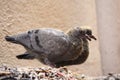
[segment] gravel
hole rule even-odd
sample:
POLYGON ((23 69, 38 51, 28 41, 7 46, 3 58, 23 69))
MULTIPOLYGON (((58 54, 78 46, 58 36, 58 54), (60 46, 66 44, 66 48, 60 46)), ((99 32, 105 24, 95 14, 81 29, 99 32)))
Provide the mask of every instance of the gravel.
POLYGON ((71 71, 67 70, 67 68, 58 68, 60 69, 48 67, 36 68, 11 68, 6 66, 2 66, 1 68, 0 66, 0 80, 77 80, 73 75, 71 71))
POLYGON ((110 73, 106 76, 93 77, 87 76, 83 74, 79 74, 75 73, 73 75, 73 72, 72 72, 66 68, 65 67, 59 68, 44 67, 36 68, 24 68, 26 67, 22 68, 13 67, 3 66, 4 65, 0 66, 0 80, 120 80, 120 74, 116 74, 110 73))

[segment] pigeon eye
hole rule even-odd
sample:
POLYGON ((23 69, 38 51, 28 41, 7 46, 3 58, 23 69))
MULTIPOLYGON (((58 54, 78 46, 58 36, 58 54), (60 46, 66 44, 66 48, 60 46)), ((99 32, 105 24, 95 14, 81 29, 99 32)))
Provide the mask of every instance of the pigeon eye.
POLYGON ((30 32, 32 31, 28 31, 28 34, 32 33, 30 32))
POLYGON ((91 35, 92 35, 92 34, 91 30, 88 30, 87 29, 86 34, 91 35))

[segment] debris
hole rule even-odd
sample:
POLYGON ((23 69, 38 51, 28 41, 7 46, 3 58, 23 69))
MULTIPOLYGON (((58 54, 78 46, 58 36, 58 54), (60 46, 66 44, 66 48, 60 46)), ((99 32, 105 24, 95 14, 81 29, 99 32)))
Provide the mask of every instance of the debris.
POLYGON ((68 69, 67 71, 67 68, 58 68, 60 69, 54 68, 49 68, 51 67, 45 68, 46 67, 40 68, 17 68, 13 69, 15 68, 10 68, 5 66, 1 66, 3 67, 0 67, 0 80, 77 80, 68 69), (7 69, 4 69, 5 68, 7 69))
POLYGON ((0 80, 120 80, 120 74, 116 74, 110 73, 106 76, 94 77, 87 76, 83 74, 79 74, 75 73, 73 74, 71 71, 64 67, 60 68, 43 67, 39 68, 14 68, 16 67, 12 68, 6 66, 2 66, 1 68, 0 66, 0 80))

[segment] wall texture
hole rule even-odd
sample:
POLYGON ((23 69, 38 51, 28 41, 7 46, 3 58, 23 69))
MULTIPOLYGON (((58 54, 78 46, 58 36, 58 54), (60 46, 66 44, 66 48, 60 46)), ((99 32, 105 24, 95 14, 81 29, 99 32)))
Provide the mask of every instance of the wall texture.
MULTIPOLYGON (((33 29, 44 27, 47 28, 47 27, 61 29, 59 30, 67 31, 69 28, 79 26, 91 26, 91 30, 92 29, 95 36, 97 36, 96 18, 95 5, 95 0, 0 0, 0 64, 6 64, 10 66, 27 67, 35 67, 44 66, 36 60, 19 60, 15 58, 15 56, 24 52, 25 50, 23 47, 15 44, 9 43, 4 40, 4 37, 7 35, 11 35, 19 33, 33 29)), ((70 70, 89 75, 95 75, 93 76, 101 75, 101 65, 100 60, 99 47, 98 43, 99 39, 96 41, 94 41, 90 42, 90 54, 88 59, 85 63, 81 65, 77 65, 69 66, 68 67, 70 70)))
POLYGON ((97 17, 98 21, 98 27, 99 31, 100 43, 101 54, 102 60, 102 65, 103 73, 106 74, 110 72, 116 73, 120 73, 120 0, 98 0, 96 1, 96 5, 97 9, 96 7, 98 18, 97 17))

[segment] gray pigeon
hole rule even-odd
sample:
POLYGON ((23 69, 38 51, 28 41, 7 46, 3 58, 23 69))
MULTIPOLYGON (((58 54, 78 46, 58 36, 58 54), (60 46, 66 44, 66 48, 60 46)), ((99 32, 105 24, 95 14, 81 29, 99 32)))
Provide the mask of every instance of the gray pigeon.
POLYGON ((48 65, 52 67, 57 67, 69 65, 78 64, 83 63, 87 58, 89 53, 88 46, 88 40, 94 39, 95 40, 97 39, 92 35, 92 31, 89 29, 84 29, 77 27, 73 29, 72 29, 65 34, 65 33, 59 30, 53 29, 47 28, 49 29, 42 29, 32 30, 21 34, 10 36, 6 36, 5 39, 10 42, 22 45, 26 50, 27 51, 23 54, 15 56, 19 59, 37 59, 44 64, 48 65))

